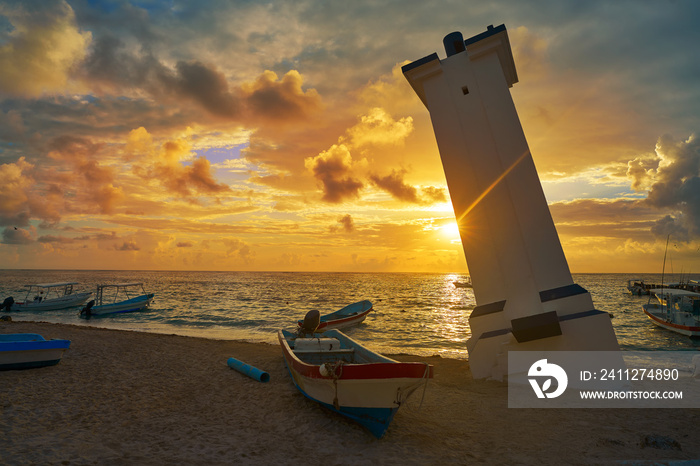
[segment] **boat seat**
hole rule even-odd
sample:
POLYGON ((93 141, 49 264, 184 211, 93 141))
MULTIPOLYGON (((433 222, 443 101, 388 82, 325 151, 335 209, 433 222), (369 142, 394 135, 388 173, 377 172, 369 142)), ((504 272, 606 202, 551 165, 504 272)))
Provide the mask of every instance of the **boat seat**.
POLYGON ((321 354, 351 354, 355 352, 354 348, 341 348, 337 349, 325 350, 314 349, 298 350, 294 350, 294 354, 314 354, 312 353, 321 354))

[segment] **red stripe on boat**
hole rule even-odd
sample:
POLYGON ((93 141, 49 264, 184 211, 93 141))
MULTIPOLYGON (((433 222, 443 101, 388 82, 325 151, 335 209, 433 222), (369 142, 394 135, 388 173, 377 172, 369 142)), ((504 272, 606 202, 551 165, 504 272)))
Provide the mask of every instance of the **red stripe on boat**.
POLYGON ((654 315, 650 313, 645 309, 643 309, 646 314, 652 319, 656 321, 665 326, 691 331, 700 332, 700 327, 686 326, 665 321, 654 315))
MULTIPOLYGON (((424 378, 426 371, 426 364, 417 362, 398 362, 394 363, 384 362, 377 362, 379 363, 359 364, 347 363, 343 365, 340 380, 359 379, 379 379, 402 378, 424 378)), ((285 341, 282 345, 285 358, 292 367, 294 371, 305 377, 322 379, 327 378, 321 375, 319 371, 319 366, 305 363, 298 359, 289 348, 285 341)), ((428 374, 428 378, 433 378, 433 365, 428 365, 429 369, 428 374)))

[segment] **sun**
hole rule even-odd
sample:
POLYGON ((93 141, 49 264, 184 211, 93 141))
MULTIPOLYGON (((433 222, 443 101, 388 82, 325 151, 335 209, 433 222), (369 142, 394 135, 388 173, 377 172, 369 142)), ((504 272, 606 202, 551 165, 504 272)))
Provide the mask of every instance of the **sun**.
POLYGON ((458 240, 460 239, 459 228, 456 222, 450 222, 440 227, 441 233, 444 236, 450 239, 458 240))

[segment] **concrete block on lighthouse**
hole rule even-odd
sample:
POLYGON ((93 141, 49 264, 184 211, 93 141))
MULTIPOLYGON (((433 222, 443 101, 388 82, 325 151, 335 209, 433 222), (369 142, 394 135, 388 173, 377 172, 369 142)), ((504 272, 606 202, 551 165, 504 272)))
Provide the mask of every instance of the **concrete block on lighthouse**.
POLYGON ((469 319, 472 335, 467 344, 473 377, 502 379, 507 373, 507 352, 513 350, 546 351, 610 351, 619 349, 608 313, 595 310, 590 294, 573 280, 554 225, 509 89, 518 79, 505 25, 501 25, 465 40, 459 32, 447 35, 443 42, 448 57, 441 59, 434 53, 403 67, 404 75, 430 114, 473 286, 477 304, 469 319))

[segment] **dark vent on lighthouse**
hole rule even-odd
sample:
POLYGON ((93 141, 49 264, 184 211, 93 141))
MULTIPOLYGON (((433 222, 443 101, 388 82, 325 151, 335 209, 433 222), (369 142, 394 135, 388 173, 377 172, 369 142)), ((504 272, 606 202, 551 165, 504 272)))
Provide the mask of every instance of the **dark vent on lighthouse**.
POLYGON ((443 42, 446 51, 447 57, 449 57, 458 53, 465 51, 466 49, 462 34, 459 32, 453 32, 444 37, 443 42))

